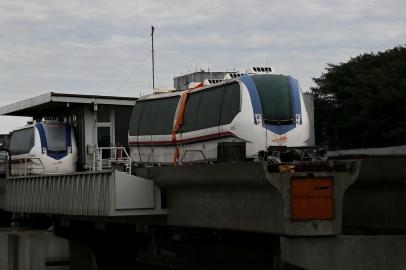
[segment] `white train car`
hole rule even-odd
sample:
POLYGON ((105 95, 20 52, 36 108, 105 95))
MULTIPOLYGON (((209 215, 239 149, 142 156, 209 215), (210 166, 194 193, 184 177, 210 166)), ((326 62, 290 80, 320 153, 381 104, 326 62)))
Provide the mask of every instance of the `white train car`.
POLYGON ((72 129, 69 124, 55 121, 46 121, 37 123, 12 131, 9 148, 11 160, 11 175, 28 175, 51 174, 59 174, 72 173, 76 171, 77 153, 77 149, 75 137, 72 129))
POLYGON ((129 142, 132 158, 135 162, 146 163, 171 163, 180 159, 185 162, 189 162, 205 160, 216 160, 218 142, 246 142, 246 158, 256 158, 259 151, 265 150, 270 146, 279 146, 296 147, 311 146, 309 117, 300 88, 296 80, 288 75, 264 74, 247 74, 236 78, 202 88, 164 94, 151 95, 141 98, 136 102, 133 113, 129 133, 129 142))

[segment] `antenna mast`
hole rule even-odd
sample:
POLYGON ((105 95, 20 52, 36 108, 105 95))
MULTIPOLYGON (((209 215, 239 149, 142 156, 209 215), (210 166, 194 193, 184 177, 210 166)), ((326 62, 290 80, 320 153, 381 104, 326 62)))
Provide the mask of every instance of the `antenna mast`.
POLYGON ((154 65, 154 26, 151 26, 151 30, 152 44, 152 81, 153 91, 155 88, 155 82, 154 65))

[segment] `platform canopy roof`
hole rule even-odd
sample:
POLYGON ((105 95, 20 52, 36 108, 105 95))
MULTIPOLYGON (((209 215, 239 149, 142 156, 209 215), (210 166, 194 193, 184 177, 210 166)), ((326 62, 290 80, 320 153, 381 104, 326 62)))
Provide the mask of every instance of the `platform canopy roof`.
POLYGON ((49 92, 45 94, 4 106, 0 107, 0 115, 36 117, 47 116, 53 116, 69 109, 83 105, 88 104, 127 106, 133 106, 137 98, 131 97, 106 96, 73 94, 49 92))

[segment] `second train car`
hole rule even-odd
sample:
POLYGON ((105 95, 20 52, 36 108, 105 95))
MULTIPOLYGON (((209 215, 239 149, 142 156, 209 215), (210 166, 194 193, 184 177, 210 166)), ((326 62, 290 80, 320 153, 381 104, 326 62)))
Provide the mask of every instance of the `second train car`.
POLYGON ((12 131, 9 148, 11 167, 11 175, 27 175, 50 174, 56 174, 71 173, 76 171, 77 153, 77 147, 73 131, 70 125, 66 123, 55 121, 46 121, 37 123, 12 131))

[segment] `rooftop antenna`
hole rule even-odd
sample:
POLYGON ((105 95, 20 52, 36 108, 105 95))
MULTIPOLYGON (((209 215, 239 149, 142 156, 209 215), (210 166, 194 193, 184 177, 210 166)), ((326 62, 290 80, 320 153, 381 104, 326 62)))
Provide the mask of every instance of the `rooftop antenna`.
POLYGON ((152 84, 154 90, 155 88, 155 82, 154 65, 154 26, 151 26, 151 30, 152 44, 152 84))

